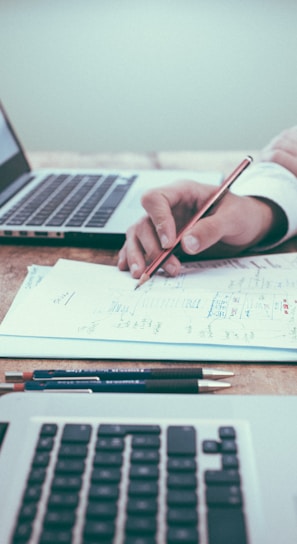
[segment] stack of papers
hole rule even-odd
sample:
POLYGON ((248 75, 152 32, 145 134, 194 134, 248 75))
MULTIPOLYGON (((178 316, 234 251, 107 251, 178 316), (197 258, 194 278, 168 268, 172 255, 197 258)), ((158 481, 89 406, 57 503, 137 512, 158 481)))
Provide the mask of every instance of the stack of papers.
POLYGON ((0 352, 2 357, 73 358, 202 361, 260 361, 297 362, 297 257, 295 253, 289 253, 188 263, 183 266, 182 272, 177 278, 169 278, 161 271, 135 291, 136 282, 129 273, 121 272, 115 267, 61 259, 52 267, 43 267, 32 265, 22 286, 0 327, 0 352))

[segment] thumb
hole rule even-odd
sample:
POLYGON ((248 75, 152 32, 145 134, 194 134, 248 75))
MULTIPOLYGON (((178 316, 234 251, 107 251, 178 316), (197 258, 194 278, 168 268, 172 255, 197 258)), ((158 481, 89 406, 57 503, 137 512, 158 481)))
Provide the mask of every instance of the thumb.
POLYGON ((203 251, 207 249, 218 242, 222 237, 222 231, 217 217, 214 215, 202 219, 190 230, 186 232, 181 241, 181 246, 184 252, 191 255, 194 255, 203 251))

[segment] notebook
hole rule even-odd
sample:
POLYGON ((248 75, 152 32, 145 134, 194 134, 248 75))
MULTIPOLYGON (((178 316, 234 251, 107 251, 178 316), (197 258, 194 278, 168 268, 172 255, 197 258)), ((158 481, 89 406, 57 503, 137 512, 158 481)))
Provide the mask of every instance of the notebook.
POLYGON ((100 170, 67 170, 63 169, 32 171, 19 140, 0 102, 0 239, 6 239, 10 241, 18 241, 61 242, 66 245, 97 245, 116 247, 120 246, 124 240, 125 233, 129 225, 143 215, 144 211, 140 202, 141 195, 150 188, 168 184, 180 179, 193 179, 204 183, 219 184, 222 180, 221 173, 208 171, 204 172, 157 170, 122 171, 100 170))
POLYGON ((296 396, 179 395, 81 394, 11 393, 0 400, 2 446, 0 451, 1 509, 0 542, 7 544, 28 542, 32 544, 51 543, 92 544, 96 543, 155 544, 178 543, 199 544, 295 544, 297 540, 297 469, 296 396))

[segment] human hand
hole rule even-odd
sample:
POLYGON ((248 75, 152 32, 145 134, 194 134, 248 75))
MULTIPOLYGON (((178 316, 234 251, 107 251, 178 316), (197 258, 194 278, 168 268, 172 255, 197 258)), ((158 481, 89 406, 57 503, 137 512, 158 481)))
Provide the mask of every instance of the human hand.
POLYGON ((294 126, 281 132, 279 135, 272 139, 270 143, 266 146, 265 146, 260 155, 260 160, 268 162, 276 162, 290 171, 297 177, 297 126, 294 126))
MULTIPOLYGON (((162 250, 173 246, 178 232, 201 207, 217 189, 217 187, 190 181, 182 181, 166 187, 152 190, 146 193, 142 199, 142 204, 148 215, 143 218, 129 228, 126 235, 126 240, 118 255, 118 266, 120 270, 130 270, 133 277, 139 278, 147 266, 162 250)), ((198 221, 195 226, 185 233, 181 241, 181 249, 185 254, 194 255, 203 253, 205 257, 211 257, 230 256, 239 253, 248 247, 257 243, 265 237, 271 230, 276 220, 277 206, 260 199, 246 196, 240 196, 227 192, 224 197, 211 213, 198 221)), ((176 276, 179 272, 181 264, 177 256, 172 254, 162 266, 170 276, 176 276)))

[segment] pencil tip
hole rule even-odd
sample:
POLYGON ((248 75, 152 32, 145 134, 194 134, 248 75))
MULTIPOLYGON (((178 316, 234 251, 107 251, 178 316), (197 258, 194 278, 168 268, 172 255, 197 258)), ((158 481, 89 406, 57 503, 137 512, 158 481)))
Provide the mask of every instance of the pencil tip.
POLYGON ((135 290, 137 289, 147 281, 151 278, 150 277, 148 274, 144 273, 143 273, 140 278, 137 284, 134 289, 135 290))

